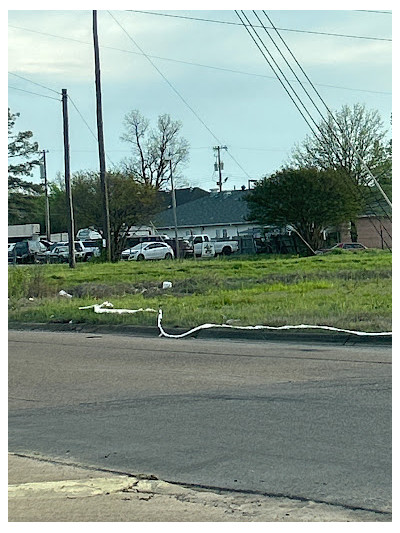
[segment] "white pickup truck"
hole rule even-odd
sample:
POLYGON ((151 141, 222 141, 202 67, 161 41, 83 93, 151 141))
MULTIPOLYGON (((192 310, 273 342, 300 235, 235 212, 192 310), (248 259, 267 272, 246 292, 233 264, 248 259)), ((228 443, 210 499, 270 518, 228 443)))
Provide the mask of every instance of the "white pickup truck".
POLYGON ((214 255, 225 255, 227 256, 233 253, 238 251, 238 242, 234 240, 224 240, 226 241, 212 240, 206 233, 201 235, 193 235, 188 238, 189 242, 193 244, 196 256, 201 256, 204 248, 204 243, 208 243, 214 250, 214 255))

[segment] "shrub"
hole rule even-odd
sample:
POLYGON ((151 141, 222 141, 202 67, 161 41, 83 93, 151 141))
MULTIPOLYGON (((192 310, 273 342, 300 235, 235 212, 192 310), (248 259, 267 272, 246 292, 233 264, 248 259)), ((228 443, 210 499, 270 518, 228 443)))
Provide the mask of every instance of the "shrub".
POLYGON ((40 266, 35 266, 27 266, 9 267, 8 276, 8 297, 14 299, 35 297, 38 298, 48 296, 54 293, 54 289, 50 287, 46 280, 43 272, 40 266))

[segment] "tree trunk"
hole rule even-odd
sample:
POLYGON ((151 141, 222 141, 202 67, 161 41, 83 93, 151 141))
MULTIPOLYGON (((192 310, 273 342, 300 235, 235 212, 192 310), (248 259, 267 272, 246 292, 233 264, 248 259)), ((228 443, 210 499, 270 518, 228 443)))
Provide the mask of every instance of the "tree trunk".
POLYGON ((350 221, 350 233, 351 241, 354 242, 358 242, 358 236, 357 227, 355 221, 351 220, 353 221, 350 221))

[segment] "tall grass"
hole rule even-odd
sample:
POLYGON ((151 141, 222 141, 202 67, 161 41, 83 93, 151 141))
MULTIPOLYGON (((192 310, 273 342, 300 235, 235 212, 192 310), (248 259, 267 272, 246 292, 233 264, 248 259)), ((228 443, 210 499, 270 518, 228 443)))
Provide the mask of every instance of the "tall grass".
POLYGON ((186 260, 182 261, 145 263, 123 262, 116 264, 78 264, 76 269, 69 269, 68 265, 45 265, 9 268, 10 320, 50 322, 62 321, 101 323, 143 324, 155 325, 155 314, 119 315, 98 315, 91 311, 77 309, 82 306, 109 300, 118 308, 162 307, 165 327, 192 327, 204 322, 223 323, 233 321, 239 325, 260 324, 278 325, 300 323, 323 324, 368 331, 390 330, 391 318, 391 254, 384 252, 364 252, 305 258, 293 257, 235 257, 203 261, 186 260), (62 289, 73 295, 72 299, 64 299, 57 294, 62 289), (162 290, 162 281, 172 281, 172 289, 162 290))

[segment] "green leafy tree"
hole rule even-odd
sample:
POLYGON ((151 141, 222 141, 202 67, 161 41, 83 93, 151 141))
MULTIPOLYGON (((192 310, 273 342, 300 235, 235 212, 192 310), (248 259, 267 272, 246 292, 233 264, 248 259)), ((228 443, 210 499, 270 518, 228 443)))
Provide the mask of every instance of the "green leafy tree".
POLYGON ((167 114, 159 115, 156 128, 150 128, 150 122, 137 109, 127 114, 124 119, 125 133, 121 136, 121 140, 129 144, 133 155, 124 162, 126 172, 132 175, 134 179, 140 183, 160 189, 168 182, 170 173, 170 159, 175 180, 181 179, 180 168, 187 162, 189 154, 189 144, 180 134, 182 123, 174 120, 167 114))
MULTIPOLYGON (((319 123, 319 131, 314 135, 307 136, 304 141, 296 146, 293 151, 288 165, 299 168, 340 169, 346 171, 353 183, 353 188, 359 188, 365 199, 370 202, 374 184, 365 166, 361 163, 360 158, 379 182, 384 181, 386 189, 389 178, 388 173, 391 169, 391 152, 388 148, 386 139, 387 133, 379 112, 375 110, 368 110, 365 105, 357 103, 352 107, 345 105, 338 111, 329 116, 326 120, 319 123)), ((351 234, 353 240, 357 240, 357 231, 355 219, 351 219, 351 234)), ((360 202, 360 211, 365 206, 360 202)))
MULTIPOLYGON (((33 133, 29 131, 14 133, 15 124, 20 113, 12 113, 8 107, 8 194, 9 224, 20 224, 34 221, 38 222, 37 218, 40 213, 40 207, 43 201, 40 197, 43 193, 43 188, 41 184, 36 184, 26 179, 32 176, 32 172, 35 166, 39 165, 38 152, 38 143, 32 141, 33 133)), ((44 220, 44 214, 39 217, 44 220)))
MULTIPOLYGON (((123 171, 108 172, 107 179, 108 183, 109 199, 110 227, 112 239, 112 254, 113 260, 117 260, 124 247, 129 229, 133 225, 147 224, 158 207, 158 197, 156 189, 152 186, 136 182, 130 175, 123 171)), ((98 173, 92 172, 77 172, 72 177, 71 184, 74 212, 75 232, 84 227, 94 227, 102 234, 103 229, 102 218, 102 210, 100 182, 98 173)), ((64 184, 60 182, 57 186, 53 185, 50 200, 50 211, 52 219, 52 227, 61 228, 54 231, 64 231, 67 224, 67 210, 64 184)))
POLYGON ((315 250, 321 247, 323 243, 323 231, 330 226, 335 226, 350 219, 359 210, 359 203, 352 192, 348 182, 349 178, 346 172, 340 170, 308 168, 300 169, 286 168, 257 182, 255 187, 245 198, 248 204, 249 210, 248 219, 263 225, 291 226, 315 250))

